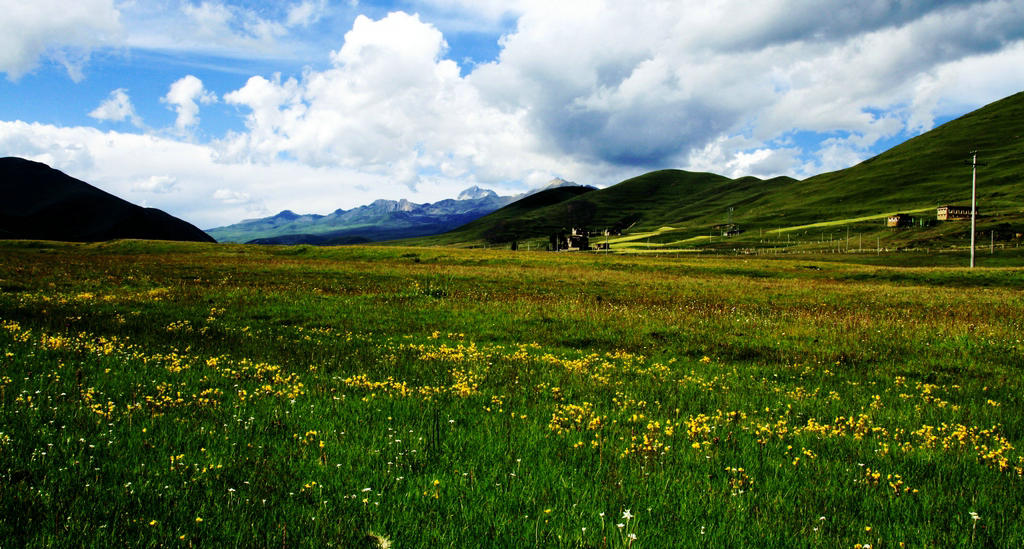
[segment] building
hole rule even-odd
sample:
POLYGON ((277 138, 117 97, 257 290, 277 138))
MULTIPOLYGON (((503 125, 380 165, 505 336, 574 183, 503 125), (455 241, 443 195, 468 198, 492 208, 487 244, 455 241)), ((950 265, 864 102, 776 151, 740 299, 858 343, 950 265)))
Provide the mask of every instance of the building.
POLYGON ((913 224, 913 218, 908 214, 898 213, 888 217, 886 223, 886 227, 902 227, 909 226, 913 224))
POLYGON ((712 225, 712 231, 719 233, 723 237, 739 235, 744 232, 744 229, 740 228, 738 224, 732 223, 725 224, 712 225))
POLYGON ((550 235, 549 242, 549 249, 556 251, 585 251, 590 249, 588 232, 584 229, 576 228, 572 228, 567 236, 564 232, 550 235))
MULTIPOLYGON (((941 221, 950 220, 954 220, 971 219, 971 207, 967 206, 944 205, 937 208, 937 215, 936 219, 941 221)), ((980 215, 976 209, 975 211, 975 215, 980 215)))

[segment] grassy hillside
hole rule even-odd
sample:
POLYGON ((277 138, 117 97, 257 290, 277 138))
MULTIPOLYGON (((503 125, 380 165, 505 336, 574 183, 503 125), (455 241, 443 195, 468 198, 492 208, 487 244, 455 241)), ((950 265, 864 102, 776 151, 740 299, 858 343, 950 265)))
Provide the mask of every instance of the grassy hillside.
POLYGON ((815 212, 833 208, 838 217, 847 217, 871 211, 902 210, 945 204, 970 204, 971 167, 965 164, 972 150, 978 150, 980 162, 988 164, 978 170, 978 197, 981 214, 1020 213, 1024 208, 1024 91, 991 104, 947 123, 848 169, 816 176, 801 182, 803 204, 793 210, 815 212))
POLYGON ((433 244, 475 243, 528 238, 544 238, 555 228, 570 226, 571 221, 584 219, 591 230, 600 230, 632 216, 637 221, 621 244, 649 238, 651 248, 758 247, 773 235, 790 233, 786 246, 806 247, 834 240, 849 228, 860 236, 895 247, 948 245, 965 240, 964 223, 927 224, 895 233, 884 228, 884 217, 896 212, 914 212, 920 220, 932 221, 938 204, 970 204, 971 169, 965 163, 971 150, 979 150, 979 161, 988 164, 979 170, 978 196, 980 212, 985 216, 979 228, 987 236, 996 228, 1004 241, 1024 227, 1024 92, 1003 99, 945 124, 848 169, 822 174, 801 181, 783 177, 766 180, 748 177, 733 180, 719 175, 671 170, 656 171, 556 204, 498 212, 444 235, 421 241, 433 244), (742 236, 715 243, 720 227, 730 220, 728 208, 733 208, 731 220, 745 231, 742 236))
MULTIPOLYGON (((564 218, 550 215, 550 211, 558 211, 558 205, 593 192, 594 188, 586 186, 566 186, 547 189, 527 196, 500 209, 484 218, 475 220, 459 228, 456 233, 474 235, 473 240, 479 239, 489 243, 505 242, 542 235, 555 231, 569 223, 569 219, 579 219, 584 205, 586 201, 581 202, 566 212, 564 218)), ((421 245, 451 244, 460 241, 459 236, 453 239, 449 233, 415 239, 421 245)))

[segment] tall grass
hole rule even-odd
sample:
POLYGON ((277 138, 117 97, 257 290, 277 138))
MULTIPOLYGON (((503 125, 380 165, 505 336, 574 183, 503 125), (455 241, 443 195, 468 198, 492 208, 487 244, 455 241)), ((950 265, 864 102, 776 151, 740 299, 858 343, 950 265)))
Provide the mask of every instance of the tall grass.
POLYGON ((12 545, 95 546, 121 545, 372 546, 387 538, 394 546, 598 547, 735 546, 1018 546, 1022 540, 1021 369, 1024 363, 1021 269, 896 268, 799 259, 620 257, 415 248, 267 248, 123 242, 98 245, 0 245, 0 536, 12 545))

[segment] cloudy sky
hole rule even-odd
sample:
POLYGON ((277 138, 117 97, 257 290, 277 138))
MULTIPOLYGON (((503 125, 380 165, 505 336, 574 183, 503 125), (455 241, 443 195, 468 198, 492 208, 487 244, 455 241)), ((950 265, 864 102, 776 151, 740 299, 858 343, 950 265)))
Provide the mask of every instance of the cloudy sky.
POLYGON ((322 214, 384 198, 427 202, 451 197, 472 184, 514 194, 557 177, 603 187, 656 168, 678 168, 741 175, 802 177, 846 167, 968 111, 1024 89, 1024 1, 846 0, 683 0, 630 2, 595 0, 417 0, 382 2, 359 0, 0 0, 0 156, 20 156, 41 161, 133 202, 163 209, 205 229, 286 210, 322 214))

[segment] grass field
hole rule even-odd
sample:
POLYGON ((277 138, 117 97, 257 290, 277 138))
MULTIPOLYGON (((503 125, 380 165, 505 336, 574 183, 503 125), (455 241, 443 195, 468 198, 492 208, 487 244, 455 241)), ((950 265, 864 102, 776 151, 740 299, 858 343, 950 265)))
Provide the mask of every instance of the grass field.
POLYGON ((924 263, 924 257, 859 254, 664 257, 387 247, 263 247, 122 241, 102 244, 0 242, 0 544, 7 546, 324 546, 463 547, 1016 547, 1024 545, 1024 336, 1024 275, 1019 249, 997 250, 987 268, 893 266, 867 263, 924 263))

